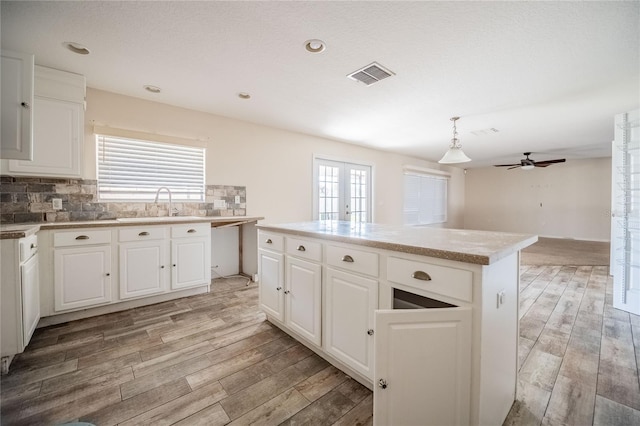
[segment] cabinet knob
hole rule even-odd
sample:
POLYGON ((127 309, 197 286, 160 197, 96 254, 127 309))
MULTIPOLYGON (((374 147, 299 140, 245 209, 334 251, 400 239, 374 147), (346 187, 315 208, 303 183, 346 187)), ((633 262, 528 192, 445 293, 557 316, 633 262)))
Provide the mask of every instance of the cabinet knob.
POLYGON ((21 105, 23 108, 28 109, 30 108, 30 104, 27 102, 22 102, 21 105))
POLYGON ((285 290, 284 293, 284 294, 288 294, 291 292, 289 290, 285 290))
POLYGON ((272 244, 272 240, 270 239, 268 239, 264 242, 267 244, 272 244))
POLYGON ((429 274, 423 271, 416 271, 412 274, 412 278, 424 281, 431 281, 431 278, 429 274))
POLYGON ((173 267, 176 267, 176 264, 172 264, 173 267))
POLYGON ((276 290, 279 291, 283 288, 281 287, 277 287, 276 290))
POLYGON ((141 232, 137 235, 142 236, 148 236, 149 234, 149 232, 144 231, 142 232, 141 232))
POLYGON ((354 259, 349 255, 345 255, 342 257, 342 261, 344 262, 353 263, 354 261, 354 259))
POLYGON ((161 265, 160 268, 163 269, 165 268, 165 265, 161 265))
POLYGON ((385 379, 380 379, 378 383, 378 386, 383 389, 386 389, 388 385, 385 379))
POLYGON ((298 251, 305 252, 306 250, 306 249, 303 245, 299 245, 297 248, 298 251))
POLYGON ((89 238, 89 236, 85 235, 80 235, 75 238, 77 240, 88 240, 89 238))
POLYGON ((374 334, 374 330, 373 329, 369 329, 368 331, 367 329, 367 333, 370 337, 371 336, 374 334))
POLYGON ((110 275, 110 273, 106 273, 106 276, 109 277, 110 275))
POLYGON ((194 233, 197 231, 194 229, 190 229, 186 232, 189 233, 194 233))
POLYGON ((38 248, 37 247, 37 245, 33 243, 30 245, 31 250, 32 249, 38 248))

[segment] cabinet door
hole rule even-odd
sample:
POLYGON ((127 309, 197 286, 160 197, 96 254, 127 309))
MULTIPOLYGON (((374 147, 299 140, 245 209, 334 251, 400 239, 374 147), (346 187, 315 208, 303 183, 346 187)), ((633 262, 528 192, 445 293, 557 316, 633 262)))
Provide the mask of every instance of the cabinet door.
POLYGON ((55 289, 54 306, 56 311, 85 307, 107 303, 111 301, 111 245, 102 245, 93 247, 89 246, 74 248, 66 248, 56 249, 54 253, 54 285, 55 289))
POLYGON ((1 97, 1 133, 0 158, 7 159, 31 160, 33 143, 32 130, 32 118, 34 91, 34 56, 10 51, 2 50, 0 71, 1 83, 0 93, 1 97))
POLYGON ((470 414, 471 340, 471 308, 453 308, 402 310, 376 310, 375 320, 374 425, 461 425, 469 423, 470 414))
POLYGON ((209 285, 211 276, 210 267, 211 262, 210 257, 210 239, 206 238, 186 238, 172 240, 172 253, 171 257, 172 273, 171 289, 179 289, 202 285, 209 285))
POLYGON ((120 299, 124 299, 154 294, 164 292, 166 288, 165 285, 168 268, 166 268, 166 242, 162 240, 148 242, 120 244, 119 259, 120 263, 119 272, 120 299))
POLYGON ((82 104, 35 96, 34 133, 34 146, 33 161, 10 161, 8 166, 11 172, 33 175, 63 177, 81 177, 81 144, 84 121, 84 113, 82 104))
POLYGON ((325 350, 365 376, 373 380, 373 330, 374 314, 378 304, 378 282, 373 280, 328 268, 325 279, 324 319, 323 336, 325 350))
POLYGON ((287 257, 285 296, 285 322, 290 328, 316 345, 321 345, 321 265, 290 257, 287 257))
POLYGON ((27 346, 40 318, 39 278, 38 271, 39 267, 38 256, 37 253, 21 266, 22 303, 23 341, 23 346, 27 346))
POLYGON ((284 255, 264 250, 259 250, 259 261, 258 265, 259 273, 259 288, 260 308, 267 314, 280 321, 284 321, 284 255))

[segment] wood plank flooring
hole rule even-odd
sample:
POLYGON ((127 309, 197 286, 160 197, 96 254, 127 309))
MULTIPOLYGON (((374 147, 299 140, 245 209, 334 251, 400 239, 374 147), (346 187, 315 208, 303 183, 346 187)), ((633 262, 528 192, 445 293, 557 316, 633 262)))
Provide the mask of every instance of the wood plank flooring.
MULTIPOLYGON (((1 425, 52 425, 77 420, 103 425, 192 425, 257 424, 366 425, 372 422, 372 393, 269 323, 259 311, 255 284, 245 286, 246 279, 215 279, 211 293, 44 328, 37 330, 27 350, 13 361, 10 374, 1 378, 1 425)), ((604 266, 522 266, 521 271, 521 300, 519 396, 506 420, 505 425, 617 425, 640 424, 640 391, 638 372, 640 357, 640 318, 611 308, 611 284, 604 266)))

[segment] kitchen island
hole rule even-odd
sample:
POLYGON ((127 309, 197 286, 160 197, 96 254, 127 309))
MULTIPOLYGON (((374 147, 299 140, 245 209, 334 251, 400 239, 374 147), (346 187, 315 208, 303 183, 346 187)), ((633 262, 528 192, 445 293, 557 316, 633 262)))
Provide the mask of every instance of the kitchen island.
POLYGON ((502 424, 516 396, 517 379, 519 251, 536 242, 537 236, 494 232, 408 227, 328 221, 258 226, 260 305, 270 321, 374 391, 374 424, 502 424))

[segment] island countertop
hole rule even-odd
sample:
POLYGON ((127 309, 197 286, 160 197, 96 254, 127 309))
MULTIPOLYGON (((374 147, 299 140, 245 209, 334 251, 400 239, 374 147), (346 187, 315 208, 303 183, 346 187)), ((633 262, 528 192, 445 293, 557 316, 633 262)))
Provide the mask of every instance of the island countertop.
POLYGON ((536 235, 486 231, 386 225, 371 223, 362 223, 358 224, 344 221, 313 221, 307 222, 280 224, 258 224, 257 228, 267 231, 277 232, 365 246, 474 264, 489 265, 534 243, 539 239, 536 235))
POLYGON ((247 223, 256 222, 265 218, 258 216, 208 216, 204 217, 190 216, 174 216, 170 217, 148 217, 124 218, 109 220, 58 222, 11 224, 0 225, 0 239, 16 239, 25 237, 36 233, 40 230, 59 229, 92 228, 120 226, 126 226, 163 225, 193 223, 207 222, 211 223, 212 227, 220 227, 240 225, 247 223))

